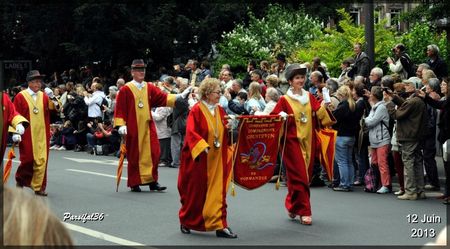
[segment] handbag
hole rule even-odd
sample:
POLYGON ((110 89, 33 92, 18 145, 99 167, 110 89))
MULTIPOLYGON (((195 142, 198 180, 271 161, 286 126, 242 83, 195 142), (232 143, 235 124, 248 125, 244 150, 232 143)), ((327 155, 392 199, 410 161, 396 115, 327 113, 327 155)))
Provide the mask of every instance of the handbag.
POLYGON ((364 189, 365 192, 376 193, 379 188, 380 184, 380 174, 378 168, 375 166, 371 165, 367 170, 364 176, 364 180, 365 184, 364 189))
POLYGON ((104 135, 101 131, 96 131, 94 134, 95 138, 97 139, 101 139, 105 136, 104 135))

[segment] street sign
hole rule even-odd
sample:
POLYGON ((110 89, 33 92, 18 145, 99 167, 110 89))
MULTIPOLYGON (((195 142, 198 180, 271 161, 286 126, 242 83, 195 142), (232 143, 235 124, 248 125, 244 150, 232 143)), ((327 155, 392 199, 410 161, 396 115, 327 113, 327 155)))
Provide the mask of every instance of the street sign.
POLYGON ((0 74, 1 78, 0 79, 3 83, 5 89, 11 87, 19 85, 26 82, 26 75, 32 68, 32 64, 31 60, 5 60, 0 63, 1 67, 0 71, 2 71, 2 74, 0 74))

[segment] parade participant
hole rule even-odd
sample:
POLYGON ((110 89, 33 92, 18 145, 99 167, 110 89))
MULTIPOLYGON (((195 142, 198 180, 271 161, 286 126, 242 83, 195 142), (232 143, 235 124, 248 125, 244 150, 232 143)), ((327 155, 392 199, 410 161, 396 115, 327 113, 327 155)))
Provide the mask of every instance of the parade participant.
MULTIPOLYGON (((137 59, 132 61, 131 70, 133 80, 122 87, 116 98, 116 106, 114 120, 114 127, 119 127, 118 131, 120 135, 126 135, 126 146, 128 165, 128 180, 127 184, 133 192, 141 192, 140 185, 149 185, 151 191, 162 191, 167 188, 158 184, 158 166, 160 154, 160 148, 157 136, 156 129, 151 113, 151 108, 161 106, 165 106, 174 107, 177 95, 173 94, 166 94, 157 87, 150 83, 144 82, 146 65, 142 59, 137 59)), ((185 97, 190 92, 189 88, 179 95, 185 97)))
MULTIPOLYGON (((286 78, 290 84, 290 88, 285 95, 281 97, 271 114, 279 114, 286 118, 290 113, 294 116, 287 118, 286 146, 283 161, 286 168, 288 192, 285 203, 290 218, 294 219, 299 214, 301 224, 308 225, 312 224, 312 216, 310 201, 310 194, 309 185, 316 153, 315 147, 316 139, 314 130, 318 119, 322 126, 329 126, 334 123, 332 115, 328 112, 326 107, 320 104, 312 94, 303 89, 306 79, 306 67, 297 63, 289 65, 286 69, 286 78)), ((329 100, 329 96, 323 99, 329 100)))
MULTIPOLYGON (((6 148, 6 144, 8 135, 8 127, 11 126, 15 129, 15 133, 12 138, 13 142, 17 143, 21 141, 21 135, 23 135, 25 131, 24 125, 27 126, 29 122, 25 118, 18 113, 14 107, 14 106, 6 93, 2 93, 0 96, 0 102, 2 103, 2 107, 0 110, 0 123, 2 126, 0 137, 1 147, 0 152, 3 158, 4 152, 6 148)), ((0 166, 3 162, 2 159, 0 166)))
POLYGON ((218 105, 221 91, 219 79, 210 78, 204 80, 201 84, 199 90, 201 95, 201 99, 191 110, 188 117, 186 130, 185 143, 182 150, 181 161, 178 180, 178 188, 182 205, 179 214, 182 233, 189 234, 191 229, 199 231, 216 231, 216 237, 234 238, 238 238, 227 225, 226 194, 231 175, 231 165, 227 163, 228 135, 226 131, 228 125, 224 119, 225 113, 224 109, 218 105))
POLYGON ((40 91, 44 75, 41 75, 38 70, 32 70, 27 75, 28 88, 20 92, 14 99, 14 105, 18 113, 29 120, 29 129, 26 130, 23 136, 23 141, 19 147, 21 164, 19 166, 16 173, 16 180, 18 188, 25 186, 32 188, 36 195, 47 196, 47 192, 45 192, 47 179, 47 170, 49 146, 50 134, 50 111, 57 111, 61 105, 50 92, 44 93, 40 91))

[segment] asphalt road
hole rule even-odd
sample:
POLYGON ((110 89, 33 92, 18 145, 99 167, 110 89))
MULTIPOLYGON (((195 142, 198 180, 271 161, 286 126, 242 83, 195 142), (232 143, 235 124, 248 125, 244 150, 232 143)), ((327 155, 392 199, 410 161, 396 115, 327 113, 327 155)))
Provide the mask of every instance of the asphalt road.
MULTIPOLYGON (((55 214, 63 221, 65 213, 76 215, 97 213, 105 215, 102 221, 65 221, 77 245, 148 245, 152 246, 203 245, 262 245, 269 246, 286 245, 295 246, 318 245, 340 246, 347 245, 369 245, 388 246, 392 245, 419 246, 434 240, 447 221, 446 206, 435 198, 440 192, 427 192, 429 199, 414 201, 400 201, 392 194, 374 194, 364 192, 361 186, 353 192, 335 192, 326 187, 311 188, 311 197, 313 216, 313 226, 305 226, 288 218, 284 205, 284 200, 287 190, 284 186, 277 191, 274 184, 268 184, 252 192, 236 187, 236 197, 228 196, 228 222, 233 231, 240 236, 237 240, 217 238, 214 232, 194 232, 189 235, 182 234, 179 229, 178 211, 180 207, 177 185, 178 169, 162 167, 159 171, 160 183, 169 188, 164 192, 150 192, 145 187, 141 193, 130 192, 126 185, 126 168, 124 168, 119 192, 115 192, 115 178, 118 158, 110 156, 93 156, 84 152, 62 151, 51 151, 48 172, 48 197, 44 197, 55 214), (441 222, 419 222, 424 215, 441 218, 441 222), (408 221, 408 215, 413 219, 417 214, 418 224, 408 221)), ((14 175, 19 162, 14 161, 12 174, 8 185, 15 186, 14 175)), ((443 176, 442 162, 439 162, 441 176, 443 176)))

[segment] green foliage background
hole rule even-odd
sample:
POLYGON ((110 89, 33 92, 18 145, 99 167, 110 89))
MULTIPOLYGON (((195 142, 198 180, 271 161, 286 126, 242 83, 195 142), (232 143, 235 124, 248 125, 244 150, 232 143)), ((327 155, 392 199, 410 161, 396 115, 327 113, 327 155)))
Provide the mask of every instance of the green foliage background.
POLYGON ((222 64, 229 64, 232 69, 245 70, 247 64, 249 59, 254 59, 258 62, 262 60, 272 60, 279 53, 291 54, 296 49, 304 46, 311 41, 323 36, 319 21, 305 13, 303 9, 298 10, 289 9, 277 4, 268 6, 267 14, 263 17, 259 19, 249 10, 249 21, 247 25, 243 23, 238 24, 231 32, 225 32, 222 36, 223 40, 218 44, 219 56, 215 63, 215 68, 220 68, 222 64))
MULTIPOLYGON (((338 9, 337 13, 340 18, 337 27, 326 28, 321 32, 321 26, 317 20, 306 15, 303 10, 298 11, 271 4, 267 16, 257 20, 250 12, 250 21, 248 25, 239 24, 235 29, 228 33, 224 33, 222 41, 218 45, 220 55, 215 63, 218 68, 223 64, 230 64, 232 68, 244 70, 249 59, 276 61, 275 57, 278 52, 285 52, 291 62, 311 62, 314 57, 319 56, 326 65, 331 76, 337 76, 341 73, 340 65, 343 60, 353 56, 353 45, 357 42, 364 44, 365 40, 364 26, 354 24, 349 14, 343 9, 338 9)), ((386 27, 387 20, 382 20, 374 25, 375 39, 375 66, 382 67, 386 73, 387 69, 383 63, 388 56, 393 57, 391 50, 396 43, 404 43, 414 63, 419 64, 425 62, 427 58, 425 52, 427 44, 437 44, 441 51, 441 57, 448 60, 446 33, 438 34, 435 28, 427 22, 418 22, 412 25, 409 32, 398 35, 396 31, 386 27)))

